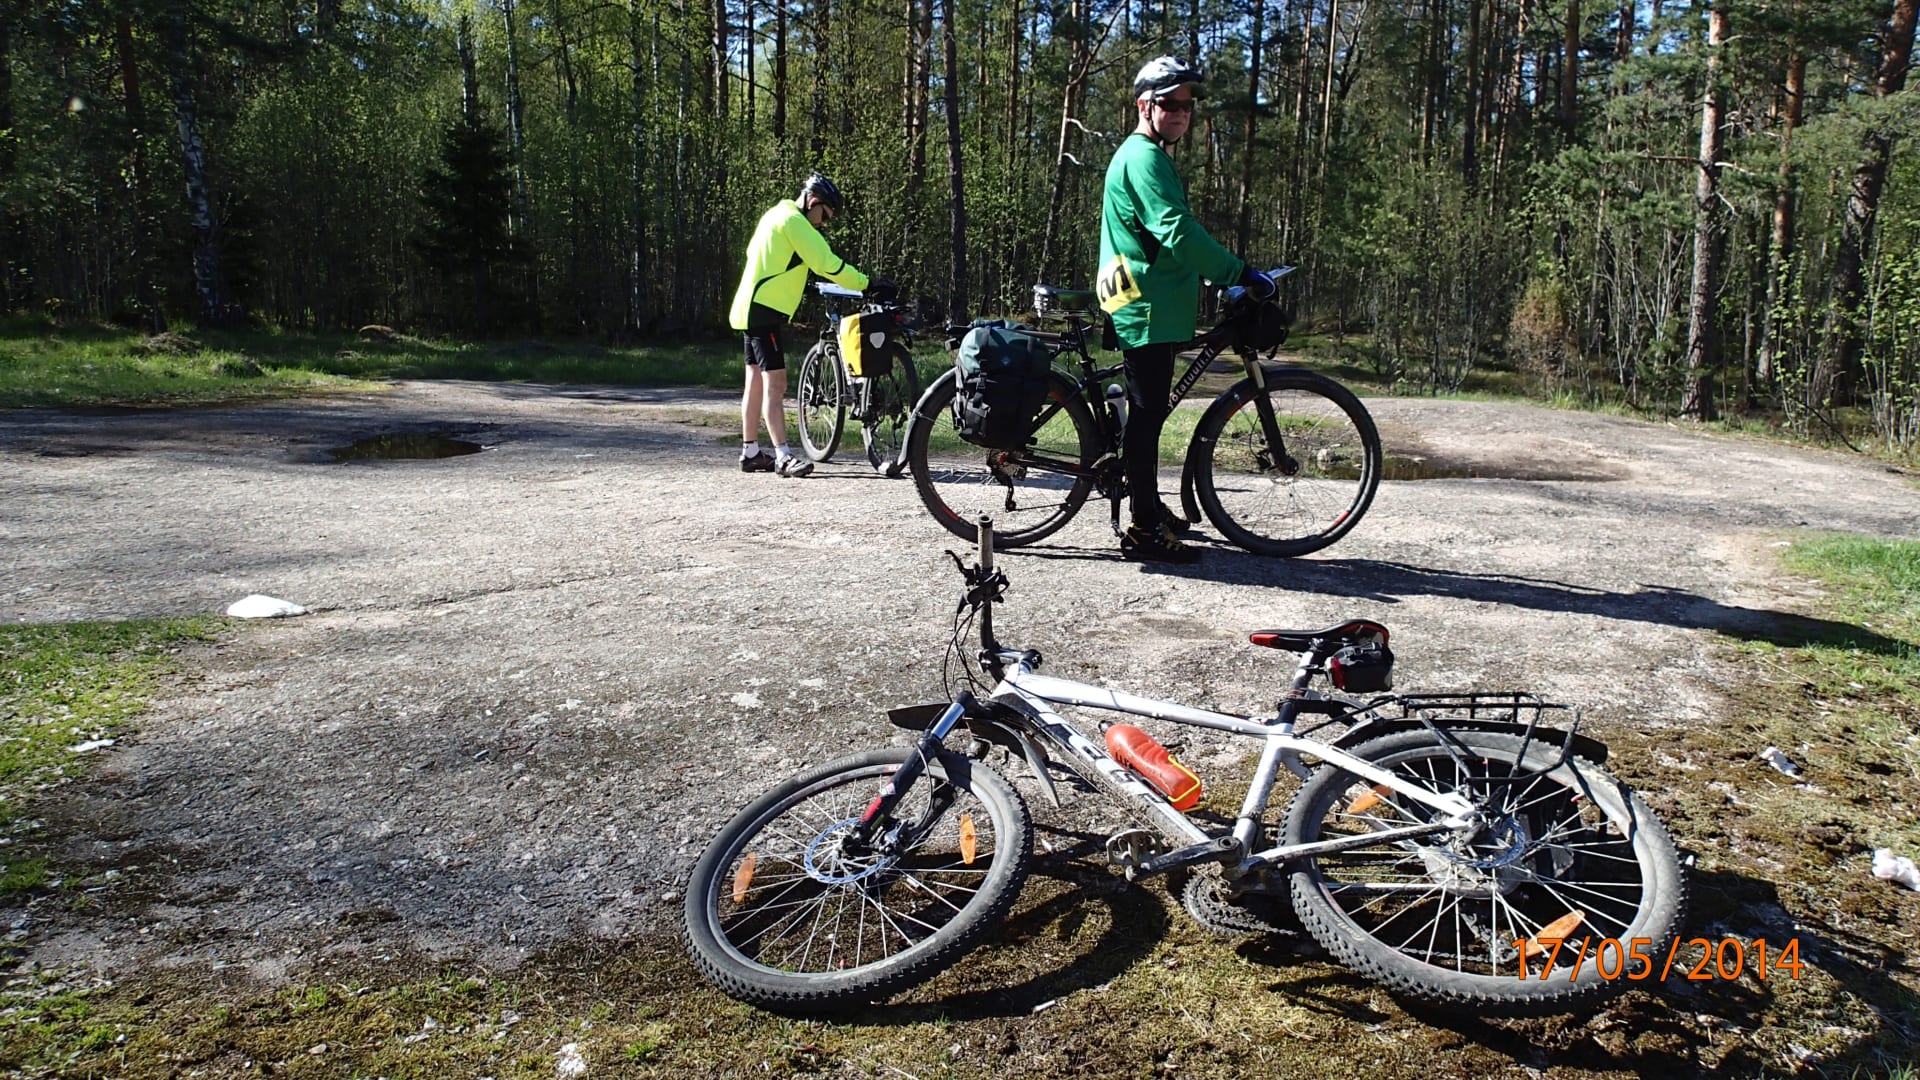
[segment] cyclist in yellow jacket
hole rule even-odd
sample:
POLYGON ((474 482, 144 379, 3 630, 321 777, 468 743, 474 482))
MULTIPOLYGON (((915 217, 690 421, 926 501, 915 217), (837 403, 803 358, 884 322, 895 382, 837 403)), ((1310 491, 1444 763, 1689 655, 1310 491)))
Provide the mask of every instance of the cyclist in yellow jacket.
POLYGON ((730 310, 730 325, 744 334, 746 370, 742 404, 742 470, 800 477, 812 472, 813 463, 791 453, 786 441, 783 406, 788 377, 781 339, 804 294, 810 270, 848 289, 873 291, 878 299, 890 299, 891 283, 873 279, 834 253, 819 230, 843 209, 843 197, 834 183, 816 172, 803 183, 796 199, 782 200, 762 216, 750 241, 745 268, 730 310), (768 455, 756 442, 761 417, 777 453, 768 455))

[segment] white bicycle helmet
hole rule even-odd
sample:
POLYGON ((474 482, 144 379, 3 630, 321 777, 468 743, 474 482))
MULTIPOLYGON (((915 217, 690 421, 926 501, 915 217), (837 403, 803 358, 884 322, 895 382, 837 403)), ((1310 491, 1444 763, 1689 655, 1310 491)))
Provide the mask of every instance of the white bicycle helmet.
POLYGON ((1182 85, 1191 87, 1195 98, 1204 97, 1203 85, 1204 77, 1200 70, 1173 56, 1161 56, 1149 61, 1136 74, 1133 84, 1135 99, 1158 99, 1182 85))

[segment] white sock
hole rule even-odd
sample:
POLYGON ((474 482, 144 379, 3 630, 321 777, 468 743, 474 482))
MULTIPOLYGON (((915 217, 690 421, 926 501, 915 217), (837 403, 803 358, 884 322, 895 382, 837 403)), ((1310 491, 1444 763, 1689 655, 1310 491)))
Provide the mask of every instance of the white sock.
POLYGON ((741 455, 743 459, 752 458, 760 453, 760 447, 757 441, 743 442, 741 455))
POLYGON ((783 460, 793 456, 787 444, 782 443, 778 447, 776 453, 776 457, 783 460))

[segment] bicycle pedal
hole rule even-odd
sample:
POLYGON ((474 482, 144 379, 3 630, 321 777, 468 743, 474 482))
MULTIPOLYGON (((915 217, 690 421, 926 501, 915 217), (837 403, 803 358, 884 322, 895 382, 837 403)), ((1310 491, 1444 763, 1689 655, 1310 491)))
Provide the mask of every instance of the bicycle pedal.
POLYGON ((1160 853, 1165 848, 1157 836, 1143 829, 1129 829, 1109 837, 1106 843, 1106 851, 1110 863, 1120 866, 1131 875, 1132 870, 1160 853))

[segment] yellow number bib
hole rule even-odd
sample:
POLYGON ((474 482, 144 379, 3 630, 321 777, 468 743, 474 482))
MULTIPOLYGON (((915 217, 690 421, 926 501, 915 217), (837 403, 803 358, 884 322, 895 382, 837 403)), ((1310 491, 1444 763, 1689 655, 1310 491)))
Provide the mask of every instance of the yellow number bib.
POLYGON ((1102 308, 1107 314, 1114 314, 1131 303, 1141 298, 1142 294, 1124 255, 1116 254, 1112 262, 1102 269, 1096 283, 1096 292, 1102 308))

